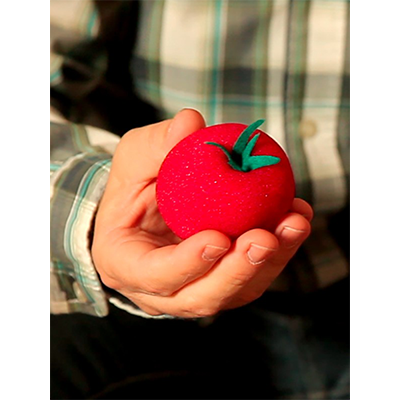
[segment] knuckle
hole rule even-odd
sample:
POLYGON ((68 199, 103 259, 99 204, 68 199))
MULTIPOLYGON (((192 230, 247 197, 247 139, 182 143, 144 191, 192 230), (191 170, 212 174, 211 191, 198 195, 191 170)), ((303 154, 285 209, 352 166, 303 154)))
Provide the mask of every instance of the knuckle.
POLYGON ((187 316, 197 318, 201 318, 213 316, 217 314, 221 309, 217 302, 213 303, 206 303, 202 302, 197 299, 191 297, 188 298, 184 307, 183 308, 183 314, 187 316))
POLYGON ((171 296, 174 292, 175 291, 170 288, 166 287, 164 283, 160 282, 153 282, 148 284, 143 287, 143 291, 148 294, 150 295, 163 297, 167 297, 171 296))
POLYGON ((158 292, 156 294, 161 297, 169 297, 173 295, 174 291, 167 289, 161 289, 163 290, 158 290, 158 292))
POLYGON ((230 286, 236 288, 240 288, 244 286, 251 278, 251 277, 249 274, 237 272, 237 273, 228 277, 227 280, 230 286))
POLYGON ((196 318, 203 318, 210 317, 216 315, 219 311, 219 310, 213 307, 208 307, 204 308, 200 308, 195 310, 190 314, 192 315, 196 318))

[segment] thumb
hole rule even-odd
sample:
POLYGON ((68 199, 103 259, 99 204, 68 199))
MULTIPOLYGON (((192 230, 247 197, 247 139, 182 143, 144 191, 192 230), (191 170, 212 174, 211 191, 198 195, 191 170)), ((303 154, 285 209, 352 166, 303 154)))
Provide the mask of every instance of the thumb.
POLYGON ((123 136, 114 156, 113 160, 112 173, 120 181, 124 181, 128 180, 134 183, 142 183, 150 181, 157 177, 161 164, 170 150, 181 140, 192 133, 204 127, 205 123, 204 119, 200 113, 192 109, 182 109, 173 119, 162 121, 162 122, 131 130, 123 136))

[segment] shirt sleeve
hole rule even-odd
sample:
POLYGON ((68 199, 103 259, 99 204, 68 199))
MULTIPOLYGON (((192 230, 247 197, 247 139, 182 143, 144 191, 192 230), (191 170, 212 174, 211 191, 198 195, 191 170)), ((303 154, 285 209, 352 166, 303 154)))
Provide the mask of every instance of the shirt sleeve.
POLYGON ((118 137, 97 129, 90 133, 85 126, 69 123, 51 123, 51 157, 50 176, 51 188, 50 193, 51 273, 50 277, 51 289, 51 313, 59 313, 80 312, 103 317, 108 311, 106 296, 93 264, 90 251, 92 227, 98 204, 103 194, 108 177, 112 158, 111 152, 118 142, 118 137))

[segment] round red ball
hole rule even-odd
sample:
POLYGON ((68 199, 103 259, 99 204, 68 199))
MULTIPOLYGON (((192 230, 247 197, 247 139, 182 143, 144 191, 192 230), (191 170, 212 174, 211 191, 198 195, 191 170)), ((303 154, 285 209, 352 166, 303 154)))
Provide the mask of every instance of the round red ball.
MULTIPOLYGON (((291 207, 295 193, 295 184, 292 169, 287 155, 277 142, 264 132, 257 129, 248 137, 253 143, 250 158, 255 159, 259 156, 270 156, 280 158, 274 164, 244 171, 232 167, 236 163, 240 164, 237 154, 233 151, 239 138, 247 126, 239 123, 225 123, 204 128, 191 134, 176 145, 169 153, 161 166, 157 180, 156 195, 159 210, 169 228, 180 238, 185 239, 198 232, 209 229, 220 231, 233 239, 253 228, 261 228, 272 231, 291 207), (229 154, 233 156, 229 164, 229 154)), ((262 122, 254 126, 260 126, 262 122)))

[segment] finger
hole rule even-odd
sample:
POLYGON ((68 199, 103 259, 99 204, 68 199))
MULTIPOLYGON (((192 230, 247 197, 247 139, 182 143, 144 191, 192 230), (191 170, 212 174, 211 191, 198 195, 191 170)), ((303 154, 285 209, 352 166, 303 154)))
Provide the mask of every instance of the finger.
POLYGON ((106 189, 102 201, 102 205, 96 219, 97 226, 103 225, 107 226, 111 224, 115 226, 128 227, 135 221, 141 218, 144 212, 149 209, 149 204, 154 204, 155 194, 154 180, 157 175, 162 162, 173 146, 186 136, 203 127, 205 123, 201 114, 194 110, 184 109, 176 115, 174 119, 132 130, 123 136, 115 153, 106 189), (141 194, 141 202, 136 200, 141 194), (137 207, 132 207, 133 203, 137 207))
POLYGON ((291 211, 299 214, 303 216, 309 221, 311 221, 314 215, 312 207, 304 200, 299 198, 295 198, 293 201, 292 208, 291 206, 291 211))
POLYGON ((303 241, 308 237, 311 231, 311 227, 310 223, 306 218, 301 215, 297 213, 289 213, 280 223, 275 230, 275 234, 279 241, 282 252, 284 252, 288 249, 298 248, 303 241))
POLYGON ((264 230, 258 229, 247 232, 238 238, 231 250, 205 275, 189 284, 185 286, 173 296, 166 298, 164 302, 159 303, 159 299, 154 299, 154 307, 162 307, 172 314, 184 317, 202 317, 214 314, 224 308, 224 304, 230 302, 232 297, 242 289, 252 278, 273 253, 277 251, 278 247, 278 242, 274 235, 264 230))
POLYGON ((254 300, 262 295, 279 275, 304 241, 310 233, 311 229, 308 220, 304 217, 296 213, 292 213, 287 215, 277 228, 275 233, 279 241, 279 250, 273 254, 257 273, 229 304, 228 308, 235 308, 254 300))
POLYGON ((138 241, 125 244, 120 250, 121 262, 119 270, 120 277, 132 290, 163 297, 171 295, 185 285, 206 274, 221 257, 228 251, 231 244, 229 238, 217 231, 201 231, 176 245, 160 247, 150 241, 138 241), (129 264, 125 260, 130 260, 129 264))
POLYGON ((146 182, 153 179, 157 176, 161 164, 168 153, 177 143, 190 134, 204 127, 205 123, 204 119, 200 113, 192 109, 182 109, 173 119, 147 126, 131 130, 123 136, 115 154, 111 174, 118 179, 128 180, 132 180, 132 183, 141 182, 146 182))
POLYGON ((269 265, 274 265, 277 269, 282 269, 293 256, 304 241, 309 235, 311 231, 310 222, 304 217, 296 213, 290 213, 280 222, 275 231, 275 235, 279 242, 279 249, 269 261, 269 265))

